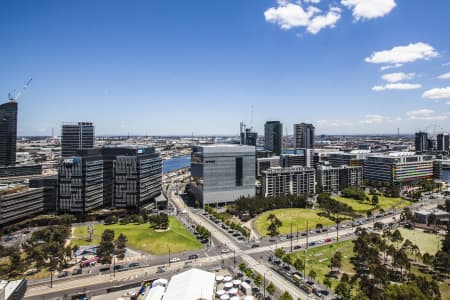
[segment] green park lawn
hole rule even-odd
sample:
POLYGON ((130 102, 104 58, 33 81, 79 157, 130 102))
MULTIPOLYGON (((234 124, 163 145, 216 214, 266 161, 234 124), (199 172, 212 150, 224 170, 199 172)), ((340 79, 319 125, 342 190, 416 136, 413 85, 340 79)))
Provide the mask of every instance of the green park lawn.
POLYGON ((270 214, 274 214, 282 223, 282 225, 279 229, 281 234, 287 234, 291 232, 291 223, 292 225, 292 232, 303 231, 307 229, 306 221, 308 221, 308 227, 314 229, 318 223, 324 226, 334 225, 335 223, 329 219, 325 217, 319 216, 318 213, 323 212, 319 209, 314 209, 289 208, 287 209, 280 209, 268 211, 261 214, 255 219, 254 224, 255 228, 259 234, 266 236, 268 235, 267 228, 271 223, 267 219, 270 214))
POLYGON ((334 199, 342 203, 344 203, 352 207, 354 211, 360 213, 364 213, 369 210, 382 208, 384 210, 388 210, 392 208, 392 207, 399 208, 405 207, 410 205, 409 201, 399 198, 391 198, 382 196, 378 196, 379 200, 379 204, 376 206, 371 205, 370 201, 362 201, 354 199, 342 197, 343 196, 335 196, 334 199))
MULTIPOLYGON (((339 250, 342 254, 342 263, 341 272, 347 273, 351 276, 354 272, 353 266, 350 261, 350 259, 353 255, 353 244, 351 240, 347 240, 329 245, 323 245, 323 246, 310 249, 305 253, 305 250, 301 250, 290 254, 294 262, 299 257, 303 262, 306 256, 306 275, 313 269, 317 275, 316 279, 322 283, 326 277, 325 276, 330 270, 329 266, 331 257, 339 250)), ((340 281, 330 278, 333 290, 340 281)))
POLYGON ((114 230, 116 238, 121 233, 127 236, 128 241, 127 244, 131 249, 140 250, 157 255, 162 255, 169 252, 169 248, 172 253, 187 251, 202 248, 200 243, 175 217, 169 217, 169 230, 165 232, 156 232, 154 229, 150 228, 148 223, 144 224, 131 224, 123 225, 117 224, 107 225, 99 224, 94 226, 94 231, 93 240, 90 242, 87 241, 88 235, 86 226, 75 227, 73 237, 71 241, 72 245, 77 245, 81 246, 88 245, 98 245, 101 239, 102 232, 106 229, 110 229, 114 230))
POLYGON ((439 247, 442 245, 440 241, 444 238, 442 236, 429 233, 425 233, 421 231, 417 230, 413 230, 404 228, 398 228, 404 240, 408 239, 414 244, 418 246, 420 250, 421 254, 428 253, 433 255, 437 252, 439 247))

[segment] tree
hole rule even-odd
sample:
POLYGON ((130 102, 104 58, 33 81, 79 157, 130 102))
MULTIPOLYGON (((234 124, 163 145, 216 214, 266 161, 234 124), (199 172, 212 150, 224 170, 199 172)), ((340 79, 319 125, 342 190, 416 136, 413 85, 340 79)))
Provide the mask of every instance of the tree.
POLYGON ((398 243, 404 240, 403 239, 403 238, 399 230, 397 228, 394 232, 390 233, 388 237, 389 237, 389 238, 392 243, 396 243, 398 247, 398 243))
POLYGON ((280 259, 284 256, 285 253, 283 249, 281 248, 276 248, 275 251, 275 256, 280 259))
POLYGON ((294 266, 296 270, 301 271, 299 270, 303 269, 304 263, 300 258, 296 258, 296 260, 294 262, 294 266))
POLYGON ((111 264, 112 260, 112 255, 114 251, 115 247, 114 246, 114 231, 110 229, 106 229, 102 234, 101 241, 98 247, 97 248, 97 255, 99 258, 100 263, 105 264, 111 264))
POLYGON ((250 278, 252 277, 254 273, 252 269, 251 268, 247 268, 245 271, 245 275, 250 278))
POLYGON ((424 253, 422 256, 422 262, 426 265, 431 266, 433 263, 434 257, 428 253, 424 253))
POLYGON ((326 277, 323 282, 323 284, 329 288, 331 288, 332 282, 331 284, 331 280, 327 277, 326 277))
POLYGON ((351 295, 351 290, 350 285, 346 282, 342 282, 342 281, 336 286, 335 290, 336 294, 345 300, 350 299, 351 295))
POLYGON ((379 203, 379 199, 377 195, 373 195, 371 201, 373 206, 377 206, 379 203))
POLYGON ((244 272, 245 271, 247 267, 245 263, 243 262, 241 262, 238 267, 240 268, 238 269, 242 272, 244 272))
POLYGON ((126 249, 127 238, 124 234, 120 233, 115 243, 115 253, 118 259, 121 260, 125 257, 126 249))
POLYGON ((94 233, 94 228, 92 224, 90 224, 87 226, 88 238, 88 242, 92 242, 92 238, 94 233))
POLYGON ((316 280, 315 279, 317 275, 317 273, 313 270, 311 270, 308 274, 308 275, 312 280, 316 280))
POLYGON ((263 279, 263 276, 261 274, 257 273, 254 277, 254 282, 256 286, 260 287, 262 283, 263 279))
POLYGON ((380 231, 383 230, 384 224, 380 222, 375 222, 374 224, 374 228, 380 230, 380 231))
POLYGON ((292 259, 290 255, 284 255, 282 259, 284 263, 291 265, 292 263, 292 259))
POLYGON ((273 295, 275 292, 275 287, 273 283, 271 281, 266 288, 267 292, 271 295, 273 295))
POLYGON ((292 296, 287 292, 285 292, 277 299, 280 300, 293 300, 292 296))
POLYGON ((270 236, 273 237, 279 235, 279 230, 277 229, 282 226, 282 222, 273 214, 269 214, 268 218, 266 219, 270 221, 270 223, 267 229, 269 233, 270 236))
POLYGON ((23 265, 19 250, 14 252, 10 254, 9 258, 10 262, 8 271, 9 277, 15 277, 21 274, 23 269, 23 265))
POLYGON ((330 263, 330 267, 331 269, 335 268, 340 269, 342 264, 342 253, 340 251, 336 251, 332 258, 331 257, 330 263))

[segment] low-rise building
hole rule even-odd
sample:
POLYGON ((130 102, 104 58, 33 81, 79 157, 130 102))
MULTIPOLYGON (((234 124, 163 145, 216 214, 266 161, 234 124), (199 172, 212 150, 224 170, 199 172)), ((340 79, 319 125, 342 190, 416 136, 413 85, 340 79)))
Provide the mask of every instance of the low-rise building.
POLYGON ((257 158, 256 163, 257 176, 259 179, 262 175, 262 172, 272 167, 279 167, 280 165, 280 157, 278 156, 272 156, 274 157, 262 158, 257 158))
POLYGON ((447 212, 436 208, 435 209, 425 210, 420 210, 415 212, 415 216, 418 223, 424 224, 428 224, 428 220, 431 214, 432 215, 436 216, 436 221, 438 224, 441 223, 448 223, 449 221, 450 213, 447 212))
POLYGON ((27 280, 23 279, 19 279, 19 280, 8 281, 4 280, 0 280, 0 300, 21 300, 24 298, 27 288, 27 280))
POLYGON ((312 168, 302 167, 296 166, 298 167, 280 168, 282 167, 274 168, 270 168, 263 172, 262 180, 262 195, 266 197, 271 197, 281 195, 303 195, 307 196, 315 194, 315 170, 312 168))
POLYGON ((197 300, 202 299, 207 300, 211 300, 215 299, 215 286, 216 288, 215 274, 213 273, 194 268, 190 269, 190 270, 174 275, 169 282, 162 300, 197 300))
POLYGON ((44 188, 30 188, 24 184, 17 184, 15 185, 7 185, 0 189, 0 227, 15 222, 25 219, 43 212, 44 208, 44 188))
POLYGON ((425 179, 429 179, 433 178, 433 157, 429 155, 417 155, 411 152, 395 152, 397 153, 383 154, 376 154, 368 155, 364 163, 364 179, 366 180, 380 182, 387 182, 391 184, 398 184, 425 179))

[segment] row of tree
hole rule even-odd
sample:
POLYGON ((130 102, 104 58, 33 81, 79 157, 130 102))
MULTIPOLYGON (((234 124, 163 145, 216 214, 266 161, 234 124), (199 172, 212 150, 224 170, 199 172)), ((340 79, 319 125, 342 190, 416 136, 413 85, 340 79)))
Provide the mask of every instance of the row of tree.
POLYGON ((164 230, 168 229, 169 225, 169 218, 167 214, 163 213, 159 213, 159 214, 150 215, 148 218, 148 220, 150 224, 151 227, 157 229, 164 230))
POLYGON ((106 229, 102 234, 101 241, 97 248, 96 254, 99 258, 99 262, 103 264, 111 264, 113 259, 114 254, 120 261, 125 257, 126 249, 127 238, 125 234, 120 233, 116 240, 114 240, 115 234, 114 230, 106 229))
POLYGON ((241 197, 234 202, 234 207, 231 212, 241 218, 247 216, 249 219, 261 213, 269 210, 285 208, 306 208, 311 207, 311 205, 304 196, 290 195, 282 195, 274 197, 241 197))

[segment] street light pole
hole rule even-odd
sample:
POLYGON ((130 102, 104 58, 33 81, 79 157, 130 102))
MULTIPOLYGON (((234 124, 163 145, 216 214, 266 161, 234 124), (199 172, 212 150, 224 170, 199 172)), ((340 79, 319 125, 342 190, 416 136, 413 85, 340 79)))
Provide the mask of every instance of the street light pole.
POLYGON ((265 300, 266 294, 266 278, 265 276, 266 272, 264 272, 263 275, 263 294, 265 300))
POLYGON ((293 240, 292 225, 292 223, 290 223, 290 252, 293 252, 293 244, 292 246, 293 240))
POLYGON ((170 255, 171 257, 170 247, 168 247, 169 251, 169 269, 171 264, 171 260, 170 255))

